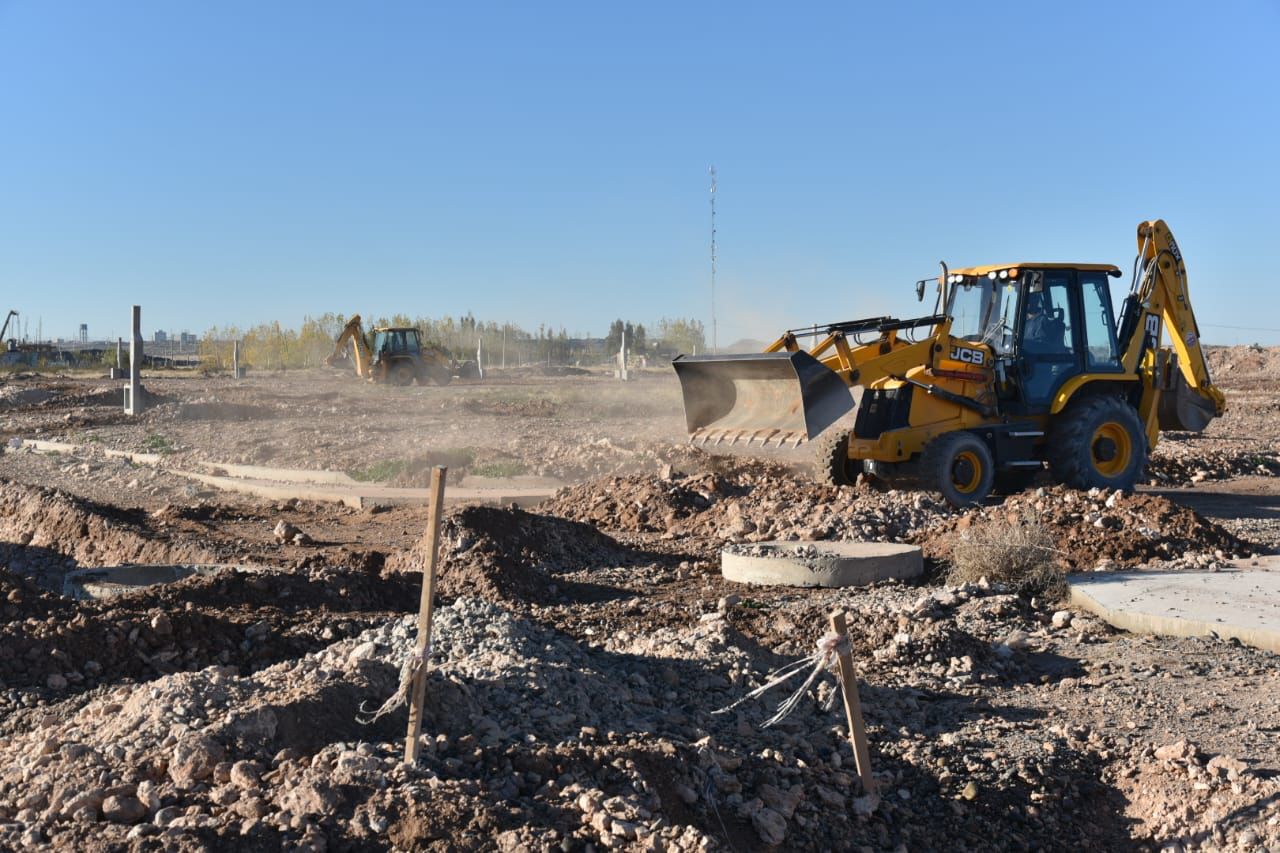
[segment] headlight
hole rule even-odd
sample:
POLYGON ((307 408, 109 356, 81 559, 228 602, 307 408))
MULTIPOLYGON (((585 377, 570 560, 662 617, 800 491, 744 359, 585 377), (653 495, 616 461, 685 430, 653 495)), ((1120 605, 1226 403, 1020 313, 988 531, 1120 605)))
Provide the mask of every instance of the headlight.
POLYGON ((1001 270, 998 277, 1002 280, 1007 280, 1009 276, 1009 270, 1001 270))

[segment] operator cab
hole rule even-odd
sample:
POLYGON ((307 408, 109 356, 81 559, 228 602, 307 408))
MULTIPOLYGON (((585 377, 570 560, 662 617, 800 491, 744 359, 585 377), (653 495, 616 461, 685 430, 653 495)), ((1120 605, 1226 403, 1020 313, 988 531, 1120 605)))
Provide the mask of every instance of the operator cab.
POLYGON ((946 275, 946 314, 952 318, 951 337, 990 347, 995 358, 998 390, 1003 407, 1015 414, 1039 414, 1047 412, 1060 387, 1071 378, 1086 373, 1123 373, 1108 278, 1120 276, 1120 270, 1111 265, 1024 263, 1012 265, 958 269, 946 275))
POLYGON ((377 358, 393 356, 414 356, 420 354, 421 348, 418 328, 383 328, 375 329, 374 352, 377 358))

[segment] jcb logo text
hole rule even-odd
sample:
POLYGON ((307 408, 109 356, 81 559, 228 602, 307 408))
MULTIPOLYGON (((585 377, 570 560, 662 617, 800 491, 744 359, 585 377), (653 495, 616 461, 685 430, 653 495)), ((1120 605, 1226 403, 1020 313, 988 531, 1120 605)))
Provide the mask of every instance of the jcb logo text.
POLYGON ((983 351, 964 347, 954 346, 949 354, 951 359, 979 366, 983 365, 985 361, 985 354, 983 351))

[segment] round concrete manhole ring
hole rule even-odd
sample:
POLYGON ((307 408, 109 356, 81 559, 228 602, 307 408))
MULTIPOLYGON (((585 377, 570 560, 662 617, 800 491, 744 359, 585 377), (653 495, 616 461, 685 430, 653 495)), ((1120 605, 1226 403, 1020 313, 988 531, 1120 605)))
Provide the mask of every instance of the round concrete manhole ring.
POLYGON ((923 559, 920 547, 895 543, 873 542, 826 542, 767 541, 756 543, 731 545, 721 551, 722 575, 726 580, 763 585, 785 585, 801 587, 841 587, 865 585, 886 580, 915 578, 923 573, 923 559))

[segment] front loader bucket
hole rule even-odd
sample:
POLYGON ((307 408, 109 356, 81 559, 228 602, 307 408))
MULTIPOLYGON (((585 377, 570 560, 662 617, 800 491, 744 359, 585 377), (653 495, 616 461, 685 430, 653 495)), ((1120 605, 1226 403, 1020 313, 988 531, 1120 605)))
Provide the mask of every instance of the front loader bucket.
POLYGON ((849 388, 840 376, 807 353, 802 351, 739 355, 678 357, 672 363, 681 384, 687 427, 694 444, 747 441, 796 445, 821 433, 854 407, 849 388))

